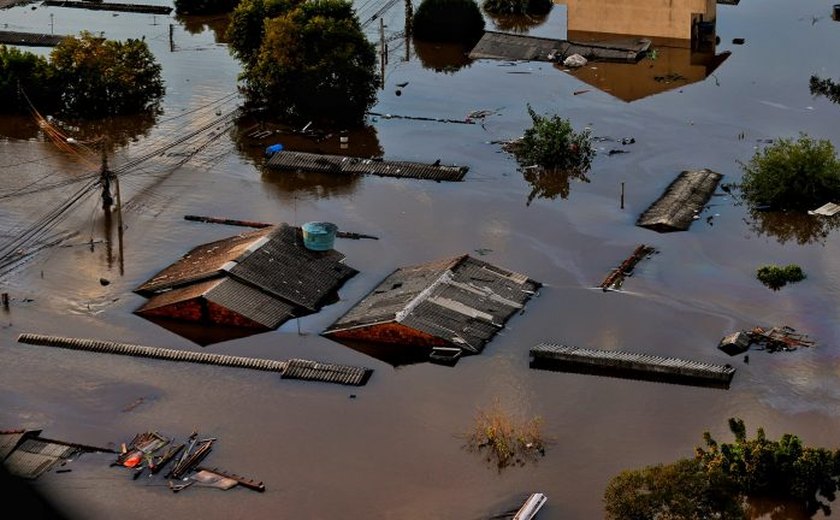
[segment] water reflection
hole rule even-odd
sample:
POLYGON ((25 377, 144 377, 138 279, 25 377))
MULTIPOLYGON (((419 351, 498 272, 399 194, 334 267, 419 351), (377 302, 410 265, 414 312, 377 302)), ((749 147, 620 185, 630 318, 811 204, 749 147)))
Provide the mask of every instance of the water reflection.
POLYGON ((228 41, 225 36, 228 27, 230 23, 230 17, 227 13, 220 15, 212 15, 208 16, 196 15, 176 15, 176 20, 183 26, 186 31, 192 35, 200 34, 208 30, 212 31, 214 35, 214 41, 217 43, 227 43, 228 41))
POLYGON ((374 358, 386 363, 394 367, 398 367, 402 366, 428 362, 431 349, 417 346, 401 345, 386 345, 340 339, 340 341, 336 339, 337 342, 356 351, 374 358))
POLYGON ((840 219, 809 215, 801 213, 783 212, 768 212, 751 209, 748 216, 745 220, 751 231, 758 236, 765 236, 774 238, 781 244, 793 241, 800 245, 804 245, 816 243, 823 244, 829 235, 840 226, 840 219))
POLYGON ((549 11, 544 14, 524 15, 495 15, 488 13, 488 15, 492 21, 496 30, 505 32, 520 33, 527 33, 530 29, 535 28, 543 24, 548 19, 549 11))
POLYGON ((620 3, 601 0, 563 0, 567 7, 567 34, 570 41, 582 43, 625 39, 629 36, 651 39, 651 46, 646 58, 638 63, 621 63, 599 62, 597 67, 583 67, 569 72, 562 65, 557 66, 582 81, 627 102, 633 101, 705 80, 729 57, 730 52, 716 53, 717 38, 715 34, 716 2, 673 2, 666 8, 659 6, 642 7, 634 3, 620 3))
POLYGON ((558 195, 561 199, 567 199, 570 193, 570 181, 573 180, 589 183, 590 181, 585 172, 580 170, 568 170, 548 169, 533 167, 523 169, 524 179, 530 184, 532 189, 528 196, 526 205, 530 205, 535 198, 557 199, 558 195))
POLYGON ((472 61, 468 56, 472 46, 467 46, 457 43, 440 43, 426 42, 415 39, 413 43, 415 53, 424 68, 447 74, 453 74, 462 69, 471 65, 472 61))
POLYGON ((374 127, 368 126, 340 132, 313 131, 309 129, 304 133, 293 129, 282 123, 258 119, 254 117, 246 117, 239 120, 234 130, 234 138, 241 156, 259 167, 263 175, 263 180, 279 188, 281 192, 294 193, 301 192, 309 194, 315 198, 335 196, 352 192, 359 179, 357 175, 335 175, 313 172, 284 172, 271 170, 264 167, 266 147, 282 143, 284 150, 365 158, 381 157, 384 153, 374 127))
POLYGON ((258 330, 202 324, 175 320, 151 317, 145 317, 143 318, 197 344, 203 347, 209 345, 242 338, 263 332, 258 330))
MULTIPOLYGON (((49 117, 51 123, 65 135, 74 139, 78 142, 91 148, 101 149, 101 137, 107 136, 107 150, 111 151, 121 148, 146 136, 157 122, 158 112, 154 111, 149 111, 137 115, 114 117, 96 120, 61 120, 49 117)), ((21 116, 2 116, 0 120, 0 138, 27 140, 38 139, 42 134, 41 128, 33 117, 21 116)))
POLYGON ((11 115, 5 115, 0 118, 0 138, 24 140, 31 140, 37 138, 40 133, 40 128, 33 118, 25 116, 11 115))
POLYGON ((771 498, 757 498, 753 497, 746 500, 745 509, 747 518, 755 520, 761 519, 778 520, 807 520, 812 518, 802 503, 794 501, 783 501, 771 498))

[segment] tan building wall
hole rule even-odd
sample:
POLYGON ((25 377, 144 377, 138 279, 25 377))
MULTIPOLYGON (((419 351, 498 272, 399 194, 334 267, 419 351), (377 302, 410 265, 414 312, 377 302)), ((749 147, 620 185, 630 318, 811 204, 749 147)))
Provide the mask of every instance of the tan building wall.
POLYGON ((590 32, 653 37, 670 39, 691 40, 693 21, 714 21, 716 16, 716 0, 555 0, 556 3, 567 6, 567 28, 570 40, 575 32, 590 32))

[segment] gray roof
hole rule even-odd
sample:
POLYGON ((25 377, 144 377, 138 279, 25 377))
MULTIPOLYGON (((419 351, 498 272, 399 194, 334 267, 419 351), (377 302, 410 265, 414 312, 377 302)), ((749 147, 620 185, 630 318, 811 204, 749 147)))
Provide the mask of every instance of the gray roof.
POLYGON ((300 228, 282 224, 277 226, 214 242, 197 247, 177 262, 166 268, 139 287, 136 292, 152 298, 135 312, 142 315, 159 315, 155 310, 197 298, 214 303, 268 328, 275 328, 290 318, 315 312, 332 298, 345 281, 358 272, 343 263, 344 255, 334 250, 324 251, 313 251, 304 247, 300 228))
POLYGON ((468 351, 479 352, 483 347, 514 313, 521 309, 540 284, 523 275, 506 270, 465 255, 454 259, 398 269, 390 275, 367 296, 324 332, 325 336, 338 332, 345 332, 385 323, 396 323, 439 338, 468 351))
POLYGON ((342 263, 344 255, 334 250, 324 251, 312 251, 304 247, 300 229, 283 224, 270 234, 266 243, 241 259, 227 271, 231 276, 303 308, 313 312, 348 279, 357 274, 356 270, 342 263))
POLYGON ((27 433, 25 430, 15 430, 11 431, 0 431, 0 462, 13 451, 18 444, 27 433))
POLYGON ((683 171, 667 188, 663 195, 648 208, 639 218, 636 225, 660 232, 679 231, 684 231, 688 229, 698 214, 702 211, 716 189, 722 175, 707 169, 692 171, 683 171))
POLYGON ((428 164, 404 161, 387 161, 375 159, 366 159, 353 157, 288 151, 284 150, 273 155, 266 163, 267 167, 282 170, 319 172, 328 174, 345 175, 371 174, 379 176, 411 178, 441 181, 462 181, 469 167, 453 165, 428 164))

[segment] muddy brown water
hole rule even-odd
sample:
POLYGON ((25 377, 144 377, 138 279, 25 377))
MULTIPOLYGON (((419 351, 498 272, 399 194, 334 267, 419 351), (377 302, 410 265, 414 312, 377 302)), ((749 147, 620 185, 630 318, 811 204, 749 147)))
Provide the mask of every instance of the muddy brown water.
MULTIPOLYGON (((207 463, 265 481, 266 493, 191 489, 173 496, 159 481, 133 480, 101 456, 85 456, 71 464, 72 472, 44 475, 36 485, 77 518, 234 518, 484 518, 515 507, 529 492, 542 491, 550 498, 539 518, 587 519, 603 517, 602 492, 609 479, 621 470, 690 456, 705 429, 727 440, 726 419, 735 415, 775 436, 794 431, 810 445, 838 447, 840 396, 837 318, 840 282, 837 232, 795 231, 774 219, 753 218, 724 193, 688 232, 662 235, 633 226, 636 218, 682 169, 711 167, 732 183, 761 140, 804 133, 840 142, 839 107, 808 93, 810 74, 840 79, 840 23, 830 20, 830 2, 743 1, 737 6, 718 6, 718 52, 733 53, 708 78, 674 84, 629 103, 610 94, 609 81, 638 81, 642 86, 680 80, 675 75, 652 83, 641 63, 635 73, 588 69, 597 86, 543 63, 465 62, 448 49, 423 48, 428 68, 394 39, 385 87, 374 110, 380 113, 458 119, 479 108, 496 111, 480 125, 445 124, 378 117, 348 147, 380 150, 388 158, 469 164, 466 182, 450 184, 374 177, 336 180, 262 172, 257 166, 263 142, 242 141, 244 132, 212 127, 200 135, 223 132, 181 168, 168 168, 192 148, 180 148, 131 170, 121 181, 126 204, 122 275, 117 247, 108 247, 97 195, 88 196, 55 230, 78 232, 66 245, 40 252, 0 282, 12 298, 10 313, 0 313, 0 428, 43 428, 46 436, 97 445, 117 444, 151 428, 183 439, 194 429, 220 439, 207 463), (130 291, 195 245, 237 233, 241 229, 183 221, 185 213, 274 222, 333 221, 343 229, 379 236, 379 241, 338 240, 336 246, 360 273, 341 289, 341 302, 273 332, 211 344, 206 351, 280 359, 299 357, 374 367, 373 379, 362 389, 282 380, 275 374, 106 356, 18 345, 19 332, 38 332, 199 350, 200 346, 131 313, 145 300, 130 291), (530 276, 546 286, 479 355, 462 359, 454 369, 423 363, 396 367, 317 335, 393 269, 466 252, 530 276), (542 341, 635 350, 735 365, 739 369, 729 391, 529 370, 527 349, 542 341), (557 112, 597 136, 635 138, 633 145, 602 141, 587 183, 571 179, 568 187, 529 186, 513 160, 490 141, 516 137, 528 124, 526 102, 540 112, 557 112), (543 460, 500 472, 462 445, 476 410, 496 403, 527 417, 541 415, 550 445, 543 460), (721 336, 739 328, 786 323, 818 340, 817 347, 784 354, 751 353, 749 365, 714 348, 721 336), (622 293, 603 293, 593 287, 640 243, 652 244, 662 252, 639 266, 622 293), (756 267, 768 263, 800 263, 809 278, 774 293, 753 279, 756 267), (618 207, 621 182, 626 186, 625 209, 618 207), (531 192, 560 194, 528 201, 531 192), (630 153, 607 155, 615 147, 630 153)), ((218 24, 191 19, 187 28, 173 18, 25 6, 0 11, 0 22, 10 30, 50 32, 73 34, 84 28, 113 38, 144 37, 162 64, 168 89, 161 116, 112 129, 125 137, 110 161, 117 166, 173 140, 236 106, 235 83, 239 68, 220 41, 218 24), (173 24, 175 52, 169 52, 169 23, 173 24)), ((29 118, 0 118, 2 194, 54 182, 59 189, 0 199, 0 227, 4 243, 63 202, 94 168, 50 144, 29 118)), ((564 8, 556 5, 548 20, 530 29, 532 34, 561 37, 565 34, 564 8)), ((389 34, 402 29, 399 6, 385 15, 389 34)), ((375 13, 372 4, 357 4, 363 21, 375 13)), ((68 135, 91 136, 97 131, 67 126, 68 135)), ((776 504, 757 504, 752 510, 767 516, 776 504)), ((338 136, 329 136, 320 146, 334 147, 338 136)))

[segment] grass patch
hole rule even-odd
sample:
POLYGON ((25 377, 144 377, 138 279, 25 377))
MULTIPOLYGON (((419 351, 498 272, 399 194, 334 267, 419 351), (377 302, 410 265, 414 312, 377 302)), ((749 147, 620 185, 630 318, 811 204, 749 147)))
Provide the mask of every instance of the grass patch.
POLYGON ((545 455, 545 442, 542 432, 542 420, 539 416, 528 419, 523 419, 515 416, 503 409, 499 403, 495 403, 491 408, 478 410, 471 430, 467 434, 467 448, 471 451, 479 452, 485 455, 488 463, 493 464, 500 470, 507 467, 515 465, 522 466, 527 462, 536 460, 545 455))

